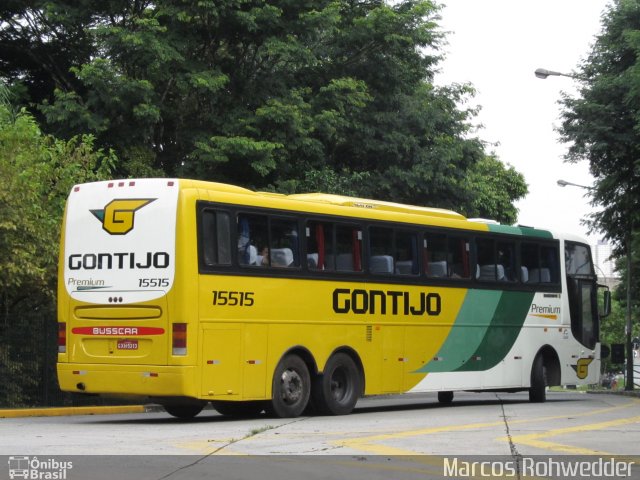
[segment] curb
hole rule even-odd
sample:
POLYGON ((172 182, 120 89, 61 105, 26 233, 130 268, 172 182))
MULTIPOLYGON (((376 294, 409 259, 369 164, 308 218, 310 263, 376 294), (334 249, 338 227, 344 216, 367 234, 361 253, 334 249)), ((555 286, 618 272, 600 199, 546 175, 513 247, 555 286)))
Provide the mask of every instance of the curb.
POLYGON ((154 405, 128 405, 124 406, 97 406, 75 407, 36 408, 14 409, 0 409, 0 418, 44 417, 57 416, 86 415, 132 414, 135 413, 144 413, 152 411, 157 411, 154 405))
POLYGON ((585 393, 592 394, 609 394, 621 396, 634 397, 640 397, 640 390, 638 389, 628 391, 626 390, 618 390, 614 391, 610 390, 590 390, 585 393))

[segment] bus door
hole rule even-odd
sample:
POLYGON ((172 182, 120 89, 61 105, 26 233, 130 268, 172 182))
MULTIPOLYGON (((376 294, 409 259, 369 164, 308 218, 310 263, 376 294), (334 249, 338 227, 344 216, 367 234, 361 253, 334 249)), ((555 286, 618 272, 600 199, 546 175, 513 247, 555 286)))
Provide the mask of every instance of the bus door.
POLYGON ((597 306, 597 284, 591 259, 590 249, 587 245, 571 242, 565 242, 565 258, 567 277, 567 284, 571 321, 571 329, 573 337, 588 349, 594 350, 599 339, 599 326, 597 306))

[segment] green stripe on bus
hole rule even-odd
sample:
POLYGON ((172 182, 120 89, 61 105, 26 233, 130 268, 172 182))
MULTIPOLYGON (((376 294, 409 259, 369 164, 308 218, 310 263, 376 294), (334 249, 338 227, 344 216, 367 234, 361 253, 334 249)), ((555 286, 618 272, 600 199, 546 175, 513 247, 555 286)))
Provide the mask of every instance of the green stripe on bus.
POLYGON ((485 336, 477 349, 467 362, 455 371, 480 371, 492 368, 505 358, 515 342, 521 330, 531 305, 535 292, 516 292, 504 291, 502 295, 485 336))
POLYGON ((419 369, 415 373, 447 372, 454 371, 466 362, 477 350, 481 344, 491 323, 502 295, 501 291, 476 290, 471 289, 466 292, 464 301, 448 336, 435 358, 419 369))
POLYGON ((553 235, 549 231, 536 229, 529 227, 512 226, 504 225, 488 224, 489 230, 491 232, 497 233, 501 233, 526 236, 547 239, 553 239, 553 235))

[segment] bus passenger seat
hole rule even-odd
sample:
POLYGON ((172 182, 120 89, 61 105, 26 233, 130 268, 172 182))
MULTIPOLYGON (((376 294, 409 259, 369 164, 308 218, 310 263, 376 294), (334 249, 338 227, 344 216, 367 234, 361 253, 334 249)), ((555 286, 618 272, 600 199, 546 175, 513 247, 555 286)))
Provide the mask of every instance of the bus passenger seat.
POLYGON ((336 260, 336 270, 341 271, 354 271, 354 267, 353 256, 351 253, 343 253, 337 255, 336 260))
POLYGON ((238 258, 240 265, 257 265, 257 248, 253 245, 249 245, 238 249, 238 258))
MULTIPOLYGON (((496 264, 489 264, 480 266, 480 273, 478 279, 481 281, 496 281, 496 264)), ((503 269, 502 274, 504 278, 504 271, 503 269)))
POLYGON ((529 277, 528 268, 525 266, 521 266, 521 275, 520 279, 522 283, 528 283, 529 279, 529 277))
POLYGON ((403 261, 397 261, 395 266, 396 270, 396 274, 404 275, 408 275, 415 274, 414 267, 414 262, 411 260, 405 260, 403 261))
POLYGON ((294 259, 292 250, 289 248, 281 248, 277 249, 271 249, 271 265, 277 267, 287 267, 292 264, 294 259))
POLYGON ((307 256, 307 264, 309 269, 316 270, 318 269, 318 265, 319 255, 318 253, 308 253, 307 256))
POLYGON ((394 273, 393 262, 393 257, 388 255, 379 255, 375 256, 370 256, 370 273, 394 273))
POLYGON ((531 269, 529 277, 530 282, 535 283, 550 283, 551 280, 550 275, 550 270, 547 268, 539 268, 541 269, 535 268, 537 269, 531 269))
POLYGON ((434 262, 430 262, 428 266, 427 273, 429 277, 447 277, 447 261, 436 261, 434 262))

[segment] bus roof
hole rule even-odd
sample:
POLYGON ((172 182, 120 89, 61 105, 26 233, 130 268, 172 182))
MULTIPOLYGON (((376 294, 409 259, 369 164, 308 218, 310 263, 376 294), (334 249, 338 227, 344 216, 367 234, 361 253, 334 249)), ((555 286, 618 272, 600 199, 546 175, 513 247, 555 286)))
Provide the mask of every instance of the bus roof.
POLYGON ((405 215, 401 221, 409 223, 421 223, 470 230, 478 230, 522 236, 530 236, 542 238, 554 238, 550 231, 531 227, 503 225, 493 221, 482 219, 468 219, 464 216, 452 210, 411 205, 370 199, 323 193, 282 194, 271 192, 255 191, 232 185, 221 183, 205 181, 180 179, 182 188, 195 188, 201 191, 209 191, 208 197, 212 199, 217 194, 231 194, 227 200, 219 200, 225 202, 244 202, 248 205, 263 206, 263 201, 268 202, 274 201, 273 207, 294 210, 300 209, 318 212, 325 211, 327 206, 331 206, 334 214, 342 211, 345 215, 353 217, 377 218, 391 220, 394 214, 405 215))
POLYGON ((467 220, 464 216, 453 211, 442 209, 417 206, 360 198, 330 194, 318 193, 308 193, 304 194, 295 194, 286 196, 289 198, 302 201, 329 204, 338 206, 353 207, 381 210, 400 213, 406 213, 459 220, 467 220))

